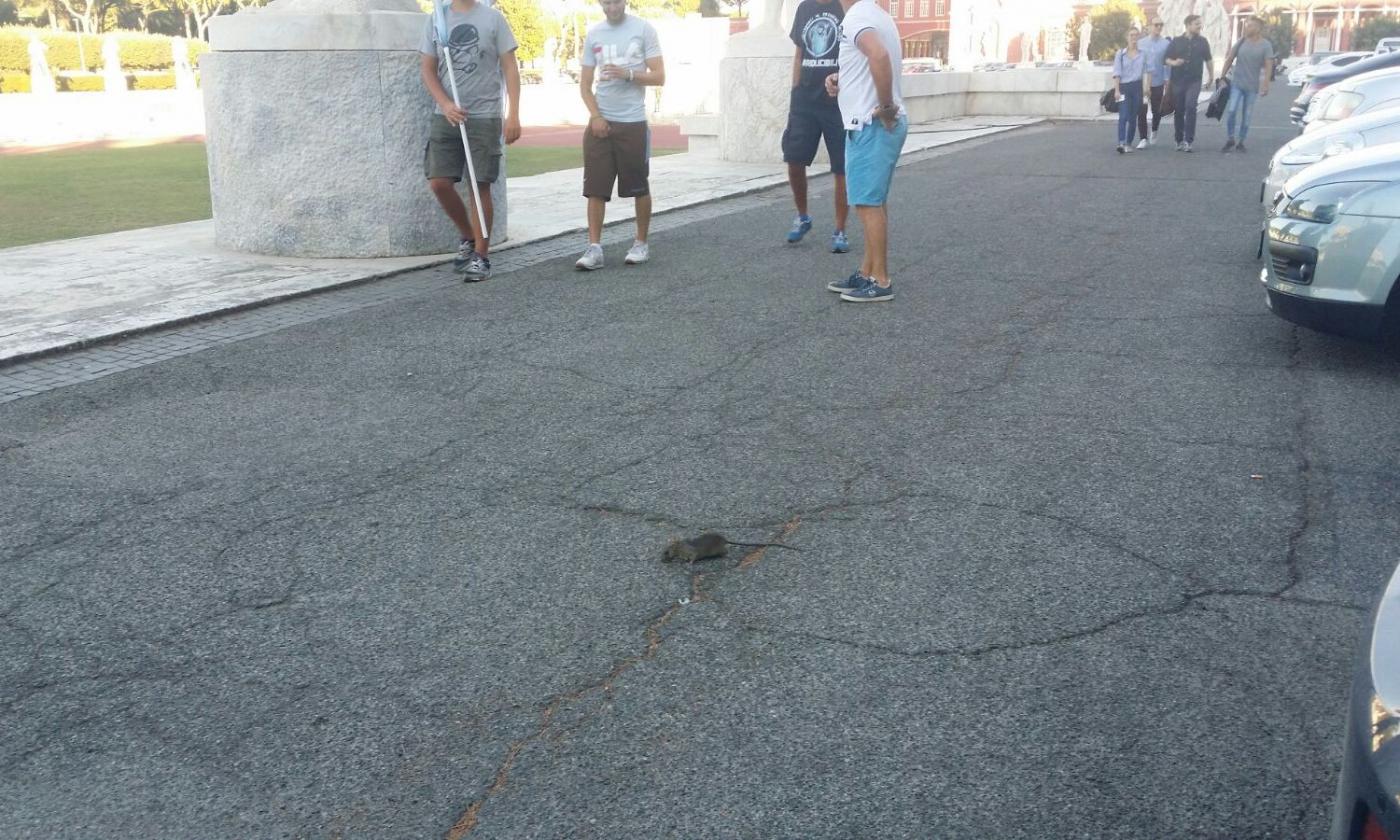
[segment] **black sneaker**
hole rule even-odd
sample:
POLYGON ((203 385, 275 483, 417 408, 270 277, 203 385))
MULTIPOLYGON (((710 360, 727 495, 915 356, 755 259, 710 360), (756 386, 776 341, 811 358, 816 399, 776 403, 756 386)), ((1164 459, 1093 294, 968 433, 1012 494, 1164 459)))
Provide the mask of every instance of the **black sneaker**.
POLYGON ((1235 139, 1228 139, 1224 146, 1221 148, 1222 153, 1227 153, 1235 149, 1237 145, 1235 139))
POLYGON ((473 252, 470 257, 462 273, 465 282, 479 282, 490 278, 491 272, 491 265, 489 259, 473 252))
POLYGON ((1239 153, 1244 153, 1247 151, 1243 141, 1241 141, 1235 146, 1235 151, 1239 153))

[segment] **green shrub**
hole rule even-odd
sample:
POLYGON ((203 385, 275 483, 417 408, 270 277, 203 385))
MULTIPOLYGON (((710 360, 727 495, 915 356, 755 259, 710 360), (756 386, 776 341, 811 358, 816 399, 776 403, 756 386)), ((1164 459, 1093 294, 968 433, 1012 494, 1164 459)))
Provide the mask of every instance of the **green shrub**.
POLYGON ((167 90, 174 89, 176 81, 174 71, 169 72, 137 74, 133 76, 132 90, 167 90))
POLYGON ((97 74, 87 74, 79 75, 59 74, 56 79, 59 91, 72 92, 99 92, 105 90, 105 83, 103 77, 97 74))
MULTIPOLYGON (((37 32, 40 38, 48 47, 47 62, 54 72, 88 69, 101 69, 103 36, 91 35, 81 37, 87 68, 79 68, 78 34, 68 32, 55 32, 24 27, 2 27, 0 31, 0 72, 29 72, 28 44, 31 33, 37 32)), ((173 67, 171 37, 140 32, 119 31, 111 33, 117 37, 119 62, 124 70, 167 70, 173 67)), ((196 39, 187 39, 191 66, 196 66, 197 56, 208 50, 207 44, 196 39)))
POLYGON ((0 73, 0 94, 7 93, 26 93, 30 92, 30 79, 27 74, 17 73, 0 73))

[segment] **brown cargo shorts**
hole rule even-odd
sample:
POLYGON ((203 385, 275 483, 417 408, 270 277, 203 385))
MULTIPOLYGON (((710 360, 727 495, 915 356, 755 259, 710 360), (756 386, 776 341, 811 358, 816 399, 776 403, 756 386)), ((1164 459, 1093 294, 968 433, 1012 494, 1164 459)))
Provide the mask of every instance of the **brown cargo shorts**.
MULTIPOLYGON (((459 182, 466 179, 466 157, 459 130, 440 114, 434 114, 424 158, 424 171, 427 179, 448 178, 459 182)), ((472 155, 472 162, 478 183, 495 183, 499 175, 502 146, 502 120, 498 118, 479 118, 469 117, 465 124, 472 155)))
POLYGON ((649 195, 650 130, 646 122, 610 122, 608 136, 603 138, 594 137, 592 130, 585 128, 583 141, 584 173, 583 196, 610 201, 615 181, 619 198, 631 198, 649 195))

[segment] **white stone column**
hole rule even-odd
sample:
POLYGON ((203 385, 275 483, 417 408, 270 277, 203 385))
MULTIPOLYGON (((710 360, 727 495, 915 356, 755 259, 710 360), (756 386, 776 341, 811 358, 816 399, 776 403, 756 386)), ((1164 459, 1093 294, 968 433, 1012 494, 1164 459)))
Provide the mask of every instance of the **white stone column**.
POLYGON ((781 162, 781 137, 786 124, 791 89, 792 65, 795 46, 788 38, 782 23, 791 18, 785 14, 784 0, 763 0, 750 5, 750 20, 758 22, 754 28, 730 38, 720 68, 720 121, 719 150, 721 159, 738 162, 781 162))
MULTIPOLYGON (((360 258, 455 252, 458 235, 427 187, 422 166, 433 104, 420 79, 418 46, 428 20, 413 0, 277 0, 268 6, 214 18, 210 24, 211 51, 200 58, 216 244, 235 250, 286 256, 360 258)), ((492 242, 505 240, 507 209, 503 175, 492 190, 496 210, 492 242)))

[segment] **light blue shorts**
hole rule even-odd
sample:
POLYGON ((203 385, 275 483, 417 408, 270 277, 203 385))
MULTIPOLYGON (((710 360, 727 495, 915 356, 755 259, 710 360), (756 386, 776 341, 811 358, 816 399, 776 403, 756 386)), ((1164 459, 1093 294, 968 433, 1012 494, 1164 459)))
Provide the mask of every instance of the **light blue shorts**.
POLYGON ((886 203, 895 168, 908 132, 907 117, 901 115, 893 129, 887 129, 876 119, 858 131, 848 131, 846 142, 846 180, 848 204, 858 206, 878 206, 886 203))

